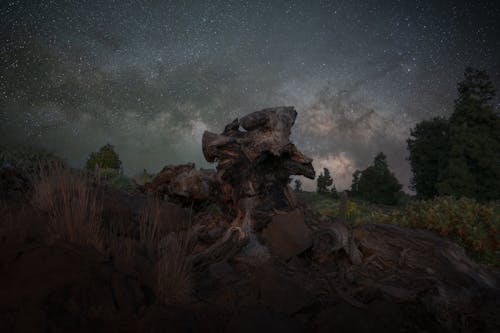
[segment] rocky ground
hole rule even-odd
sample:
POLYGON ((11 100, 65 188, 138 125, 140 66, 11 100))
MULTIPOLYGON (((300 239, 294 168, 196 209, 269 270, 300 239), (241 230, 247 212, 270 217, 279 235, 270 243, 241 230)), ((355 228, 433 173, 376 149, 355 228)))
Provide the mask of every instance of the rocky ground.
MULTIPOLYGON (((353 232, 363 254, 362 263, 353 266, 345 252, 334 253, 324 258, 315 258, 310 248, 291 256, 304 240, 290 231, 286 238, 298 241, 296 245, 288 245, 276 234, 268 233, 268 244, 274 246, 268 259, 258 265, 237 257, 213 263, 193 274, 193 288, 188 300, 170 305, 159 301, 155 291, 154 268, 146 258, 137 257, 135 262, 125 263, 92 247, 60 240, 48 242, 47 216, 31 206, 22 193, 17 192, 15 199, 3 200, 0 251, 0 330, 4 332, 82 332, 87 331, 154 332, 158 331, 181 332, 255 332, 259 331, 322 332, 363 332, 384 331, 388 332, 479 331, 498 331, 500 318, 498 272, 481 267, 469 261, 458 246, 429 232, 414 230, 400 230, 395 226, 369 225, 356 228, 353 232)), ((103 214, 109 223, 136 224, 145 196, 109 191, 104 202, 103 214)), ((165 203, 165 223, 188 223, 190 210, 177 205, 165 203)), ((199 211, 194 225, 209 226, 214 238, 228 228, 223 226, 217 231, 218 212, 199 211)), ((279 220, 294 220, 295 216, 281 216, 279 220)), ((210 237, 206 235, 200 242, 210 243, 210 237)))

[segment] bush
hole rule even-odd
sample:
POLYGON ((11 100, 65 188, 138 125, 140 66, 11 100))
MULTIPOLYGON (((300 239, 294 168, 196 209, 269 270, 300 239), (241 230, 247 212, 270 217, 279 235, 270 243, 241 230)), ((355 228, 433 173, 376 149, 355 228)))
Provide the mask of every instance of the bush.
POLYGON ((91 184, 88 178, 81 173, 61 166, 55 166, 48 169, 41 170, 34 181, 32 201, 33 205, 48 214, 50 235, 54 238, 86 245, 91 245, 100 250, 104 250, 104 237, 101 223, 102 211, 102 207, 98 192, 91 184))
POLYGON ((450 197, 439 197, 432 200, 410 202, 404 209, 392 211, 388 214, 378 214, 373 216, 375 222, 396 224, 407 227, 420 228, 436 231, 441 235, 450 237, 466 248, 472 256, 484 263, 500 266, 500 202, 480 203, 473 199, 464 198, 458 199, 450 197))
POLYGON ((122 174, 119 170, 113 169, 100 169, 97 176, 100 182, 114 188, 123 190, 128 191, 133 188, 133 184, 131 180, 126 176, 122 174))
POLYGON ((96 170, 96 165, 100 173, 100 169, 108 169, 121 170, 122 163, 121 162, 118 155, 115 151, 113 145, 107 144, 100 148, 98 152, 92 152, 89 157, 86 163, 86 169, 90 171, 96 170))
POLYGON ((35 174, 41 169, 46 169, 58 165, 65 165, 64 161, 60 158, 42 149, 28 146, 18 146, 16 147, 0 147, 0 167, 5 166, 11 167, 28 174, 35 174))

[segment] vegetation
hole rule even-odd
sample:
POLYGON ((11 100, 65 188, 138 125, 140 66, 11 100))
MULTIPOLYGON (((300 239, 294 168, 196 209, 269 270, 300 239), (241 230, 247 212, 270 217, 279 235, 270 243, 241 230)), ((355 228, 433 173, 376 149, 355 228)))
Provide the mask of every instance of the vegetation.
POLYGON ((120 172, 120 170, 112 169, 101 169, 99 171, 98 178, 100 182, 114 188, 126 191, 130 191, 133 187, 133 183, 131 179, 120 172))
POLYGON ((353 175, 353 181, 351 195, 361 198, 371 203, 389 205, 394 205, 400 202, 402 185, 398 181, 394 174, 389 169, 385 154, 381 152, 376 156, 372 165, 362 171, 356 171, 353 175))
POLYGON ((481 201, 496 200, 500 199, 500 135, 500 117, 489 103, 495 94, 495 90, 487 72, 466 68, 464 80, 458 84, 458 95, 453 113, 449 119, 437 118, 430 121, 424 121, 416 125, 407 141, 410 154, 410 161, 413 173, 412 183, 420 198, 431 198, 437 195, 451 195, 457 197, 465 197, 474 198, 481 201))
POLYGON ((92 152, 87 160, 85 168, 89 171, 99 171, 103 169, 121 170, 122 163, 121 162, 119 156, 115 151, 113 145, 107 144, 100 148, 98 152, 92 152))
POLYGON ((329 169, 325 168, 324 168, 322 173, 319 174, 317 178, 317 192, 320 193, 327 193, 330 191, 329 188, 333 184, 333 180, 330 174, 330 173, 329 169))
MULTIPOLYGON (((438 197, 431 200, 414 200, 403 206, 392 206, 373 204, 357 198, 348 201, 347 222, 351 225, 374 223, 393 224, 413 228, 419 228, 434 231, 443 236, 450 237, 464 247, 472 257, 483 263, 500 266, 500 202, 494 201, 483 203, 468 198, 438 197)), ((333 217, 338 215, 340 201, 330 197, 311 192, 303 192, 298 195, 301 201, 313 210, 321 214, 333 217)))
POLYGON ((36 174, 41 168, 46 169, 56 165, 65 165, 64 161, 58 157, 42 149, 28 146, 8 147, 0 146, 0 166, 6 166, 11 167, 28 174, 36 174))
POLYGON ((156 289, 161 303, 181 303, 187 300, 191 296, 192 288, 192 271, 191 262, 187 259, 193 248, 193 237, 189 231, 175 233, 171 232, 166 235, 162 235, 160 228, 163 216, 162 217, 161 201, 157 199, 152 198, 147 201, 139 220, 139 246, 148 258, 155 260, 156 264, 156 289))
POLYGON ((467 250, 470 254, 481 262, 500 266, 500 202, 479 203, 475 199, 447 197, 439 197, 432 200, 416 201, 399 210, 394 210, 384 214, 380 213, 374 215, 373 223, 385 223, 396 224, 407 227, 420 228, 435 231, 441 235, 450 237, 455 240, 467 250))
POLYGON ((93 178, 82 172, 58 165, 47 169, 43 169, 38 175, 34 182, 32 200, 32 205, 47 214, 49 242, 62 240, 78 244, 91 246, 113 258, 129 265, 133 265, 137 258, 147 258, 156 274, 155 290, 160 303, 181 303, 189 299, 192 289, 191 266, 189 259, 193 246, 193 238, 189 232, 183 231, 172 232, 171 228, 163 231, 160 227, 167 217, 162 211, 162 205, 160 201, 152 198, 147 201, 138 222, 138 237, 122 227, 108 224, 103 219, 102 193, 99 189, 99 185, 92 182, 93 178))
POLYGON ((297 192, 302 192, 302 182, 300 180, 296 179, 295 178, 294 185, 294 191, 297 192))
POLYGON ((34 183, 32 201, 33 205, 48 214, 50 234, 54 239, 60 239, 73 242, 80 244, 91 245, 102 251, 104 248, 104 236, 102 226, 102 206, 98 191, 92 186, 88 178, 83 174, 61 166, 57 166, 41 171, 34 183))
POLYGON ((449 125, 447 120, 443 118, 433 118, 433 119, 420 122, 411 131, 411 137, 407 141, 408 149, 410 153, 409 159, 413 175, 411 181, 412 189, 416 191, 418 197, 426 199, 434 197, 438 194, 437 184, 439 180, 440 173, 446 166, 449 125))
POLYGON ((175 235, 171 232, 160 244, 159 258, 157 264, 157 290, 161 302, 166 304, 177 303, 182 303, 190 298, 193 290, 192 265, 188 258, 194 246, 193 237, 190 231, 175 235))

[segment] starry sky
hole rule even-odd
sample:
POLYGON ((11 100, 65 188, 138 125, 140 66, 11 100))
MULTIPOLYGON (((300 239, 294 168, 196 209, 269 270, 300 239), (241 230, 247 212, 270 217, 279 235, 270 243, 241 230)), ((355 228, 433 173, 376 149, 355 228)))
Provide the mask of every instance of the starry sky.
MULTIPOLYGON (((407 157, 406 142, 410 129, 419 121, 436 116, 448 116, 452 111, 458 83, 467 65, 487 70, 496 86, 500 88, 500 5, 492 1, 217 1, 82 1, 2 1, 0 7, 0 143, 6 145, 36 145, 54 152, 75 166, 83 166, 88 154, 106 143, 115 145, 128 175, 135 175, 143 170, 158 171, 165 165, 191 161, 207 168, 201 152, 201 137, 204 130, 220 133, 226 123, 249 112, 272 106, 294 105, 299 113, 291 138, 301 150, 313 158, 316 169, 329 167, 338 189, 349 188, 353 170, 367 168, 378 151, 383 151, 400 182, 407 186, 411 175, 407 157)), ((312 189, 314 183, 306 182, 304 187, 312 189)))

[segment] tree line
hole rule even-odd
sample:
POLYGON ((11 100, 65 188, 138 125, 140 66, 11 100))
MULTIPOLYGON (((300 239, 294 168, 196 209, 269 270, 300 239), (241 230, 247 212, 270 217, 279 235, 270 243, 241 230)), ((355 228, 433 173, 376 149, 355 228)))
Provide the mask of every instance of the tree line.
MULTIPOLYGON (((409 155, 408 159, 412 170, 411 186, 419 199, 428 199, 438 196, 468 197, 483 201, 496 200, 500 199, 500 116, 491 103, 496 93, 493 84, 486 71, 470 68, 466 68, 463 81, 458 83, 458 96, 454 104, 454 110, 449 118, 437 117, 419 122, 411 129, 407 144, 409 155)), ((351 187, 349 191, 350 195, 378 204, 398 204, 404 196, 402 186, 389 168, 385 154, 381 152, 376 155, 372 164, 363 170, 356 170, 353 175, 351 187)), ((337 193, 330 171, 325 167, 317 179, 317 193, 337 193)), ((295 190, 300 191, 302 183, 296 179, 295 190)))
MULTIPOLYGON (((496 92, 491 80, 486 71, 468 68, 464 71, 464 79, 457 85, 458 97, 455 101, 453 112, 449 118, 437 117, 419 122, 411 129, 407 144, 409 155, 408 159, 412 170, 411 186, 419 199, 428 199, 438 196, 468 197, 483 201, 496 200, 500 199, 500 120, 499 113, 494 109, 492 102, 496 92)), ((389 168, 385 154, 381 152, 375 156, 372 164, 363 170, 356 170, 353 174, 352 183, 348 194, 374 203, 391 205, 399 203, 404 196, 401 185, 395 175, 389 168)), ((103 169, 122 170, 122 164, 112 145, 107 144, 98 151, 91 153, 86 163, 86 169, 94 172, 103 169)), ((338 195, 330 170, 325 167, 317 178, 317 193, 338 195)), ((302 191, 302 183, 296 178, 295 183, 295 191, 302 191)))

